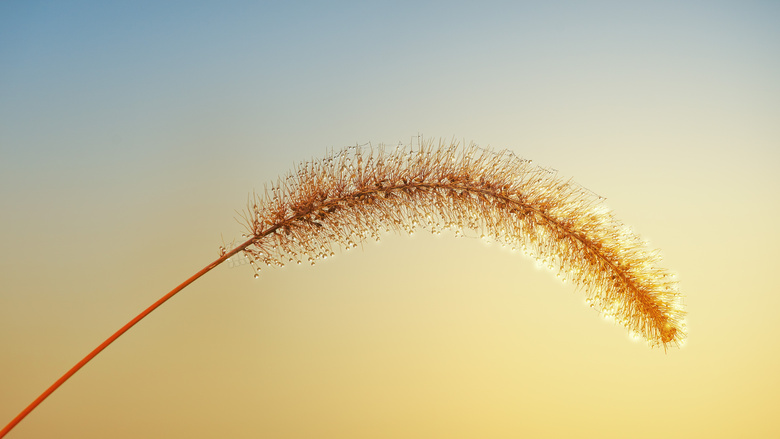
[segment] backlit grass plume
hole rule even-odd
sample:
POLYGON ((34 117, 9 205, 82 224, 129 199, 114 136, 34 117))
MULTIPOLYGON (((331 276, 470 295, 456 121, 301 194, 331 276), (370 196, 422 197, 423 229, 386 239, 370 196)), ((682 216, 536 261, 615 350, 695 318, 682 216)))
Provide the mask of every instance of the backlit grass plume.
POLYGON ((416 147, 399 147, 387 151, 382 147, 351 147, 320 160, 302 163, 263 194, 252 198, 243 217, 248 229, 244 242, 232 248, 221 248, 220 257, 170 292, 132 320, 78 363, 0 432, 1 438, 60 385, 128 329, 193 281, 229 258, 242 252, 258 273, 263 266, 308 263, 334 255, 334 250, 354 247, 389 231, 412 232, 420 227, 435 233, 448 229, 471 230, 531 255, 583 290, 590 304, 654 346, 680 345, 685 339, 684 313, 681 296, 673 276, 659 265, 659 253, 649 249, 601 203, 601 199, 585 189, 507 151, 493 152, 473 146, 461 147, 456 144, 424 142, 416 147))
POLYGON ((590 303, 654 345, 679 345, 685 336, 681 298, 672 275, 658 266, 659 254, 646 248, 637 236, 613 217, 596 196, 581 187, 506 151, 496 153, 472 146, 461 150, 458 146, 427 143, 416 149, 398 148, 389 153, 382 149, 352 147, 319 161, 304 163, 279 181, 265 195, 252 200, 245 218, 252 240, 243 250, 255 268, 305 262, 313 264, 316 259, 333 256, 335 248, 350 248, 367 239, 378 239, 383 232, 406 231, 423 228, 435 233, 445 229, 472 229, 497 241, 523 250, 584 290, 590 303))

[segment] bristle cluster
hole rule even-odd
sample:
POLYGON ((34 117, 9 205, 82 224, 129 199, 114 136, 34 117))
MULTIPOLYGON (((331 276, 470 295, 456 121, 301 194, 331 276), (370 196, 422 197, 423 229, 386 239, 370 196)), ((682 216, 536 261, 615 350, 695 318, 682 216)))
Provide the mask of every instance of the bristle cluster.
POLYGON ((332 256, 336 248, 349 249, 368 239, 379 240, 382 234, 392 231, 412 232, 420 228, 436 233, 449 229, 461 232, 471 230, 498 242, 524 251, 582 289, 591 305, 644 338, 653 346, 681 345, 685 337, 684 312, 676 281, 670 273, 659 267, 659 253, 650 250, 602 204, 600 198, 583 188, 507 151, 494 152, 473 146, 460 147, 456 144, 425 142, 415 147, 351 147, 320 160, 303 163, 264 194, 251 201, 246 219, 254 243, 243 251, 257 271, 261 265, 282 266, 288 263, 311 263, 332 256))

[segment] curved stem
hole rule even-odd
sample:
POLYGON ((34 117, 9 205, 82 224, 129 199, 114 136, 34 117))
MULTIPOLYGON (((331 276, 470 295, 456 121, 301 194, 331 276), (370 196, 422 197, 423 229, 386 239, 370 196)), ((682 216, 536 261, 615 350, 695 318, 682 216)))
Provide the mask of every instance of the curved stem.
POLYGON ((113 334, 76 364, 32 402, 7 425, 0 432, 1 439, 42 402, 58 388, 99 353, 141 320, 177 293, 194 281, 232 256, 240 252, 250 245, 257 237, 253 237, 226 253, 180 284, 143 311, 113 334))

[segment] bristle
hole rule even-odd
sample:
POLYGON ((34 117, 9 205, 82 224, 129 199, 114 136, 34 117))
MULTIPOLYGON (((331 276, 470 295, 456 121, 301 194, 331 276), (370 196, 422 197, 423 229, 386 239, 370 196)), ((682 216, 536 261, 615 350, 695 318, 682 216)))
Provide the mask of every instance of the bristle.
POLYGON ((555 172, 534 165, 508 151, 494 152, 474 146, 460 147, 456 144, 425 142, 416 148, 402 147, 386 152, 383 147, 351 147, 320 160, 303 163, 275 184, 265 196, 251 200, 247 217, 248 228, 255 239, 244 251, 257 270, 261 265, 280 266, 290 262, 313 262, 334 255, 334 248, 351 249, 367 239, 379 240, 381 235, 391 230, 410 233, 421 228, 437 233, 444 230, 475 230, 493 240, 525 251, 583 290, 589 304, 656 346, 680 345, 686 337, 682 299, 672 275, 658 265, 660 258, 658 253, 649 249, 603 205, 601 198, 574 183, 559 178, 555 172))

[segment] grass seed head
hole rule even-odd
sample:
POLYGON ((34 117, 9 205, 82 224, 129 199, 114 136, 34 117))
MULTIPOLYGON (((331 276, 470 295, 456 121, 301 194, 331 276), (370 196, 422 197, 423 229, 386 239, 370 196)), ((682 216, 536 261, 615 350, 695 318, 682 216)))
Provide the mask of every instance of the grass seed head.
POLYGON ((678 286, 672 275, 660 266, 659 253, 650 249, 628 228, 618 221, 598 196, 571 181, 561 179, 555 171, 537 166, 507 151, 495 152, 474 146, 461 147, 456 143, 426 141, 415 147, 351 147, 315 161, 302 163, 272 186, 269 192, 251 199, 246 217, 248 230, 256 239, 244 252, 258 270, 261 265, 282 266, 287 262, 305 260, 312 262, 334 255, 334 248, 351 249, 368 239, 378 240, 381 234, 390 231, 411 233, 421 228, 436 233, 442 230, 475 230, 490 240, 514 248, 520 248, 584 291, 587 302, 606 316, 622 324, 632 333, 639 334, 652 346, 680 345, 685 339, 684 312, 678 286))

